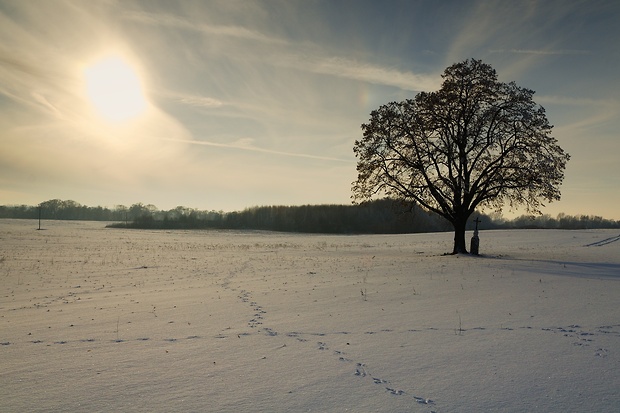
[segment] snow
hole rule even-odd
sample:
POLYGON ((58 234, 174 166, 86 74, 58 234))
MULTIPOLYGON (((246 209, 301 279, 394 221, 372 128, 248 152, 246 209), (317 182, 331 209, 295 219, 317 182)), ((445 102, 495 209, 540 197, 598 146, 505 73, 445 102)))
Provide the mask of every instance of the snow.
POLYGON ((480 256, 449 255, 453 234, 335 236, 233 231, 146 231, 107 229, 99 222, 44 221, 40 232, 36 221, 2 220, 0 224, 0 410, 37 412, 112 411, 139 412, 197 411, 222 412, 567 412, 620 411, 620 244, 617 230, 558 231, 554 230, 480 231, 480 256))

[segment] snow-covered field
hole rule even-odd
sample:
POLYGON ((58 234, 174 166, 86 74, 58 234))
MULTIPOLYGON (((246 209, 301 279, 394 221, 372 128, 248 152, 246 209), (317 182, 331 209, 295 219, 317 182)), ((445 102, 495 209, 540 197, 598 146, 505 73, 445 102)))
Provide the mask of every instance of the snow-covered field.
POLYGON ((98 411, 187 412, 620 412, 620 244, 618 230, 555 231, 480 231, 480 257, 441 255, 451 249, 452 234, 334 236, 252 232, 196 231, 146 231, 107 229, 99 222, 44 222, 40 232, 35 221, 0 220, 0 412, 93 412, 98 411))

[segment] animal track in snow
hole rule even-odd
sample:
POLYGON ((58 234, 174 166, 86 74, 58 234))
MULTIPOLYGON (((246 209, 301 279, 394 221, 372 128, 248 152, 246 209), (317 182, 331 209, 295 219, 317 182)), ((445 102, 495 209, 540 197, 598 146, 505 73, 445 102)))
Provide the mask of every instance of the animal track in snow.
MULTIPOLYGON (((372 380, 373 384, 382 385, 388 385, 391 383, 389 381, 381 378, 375 377, 368 371, 364 363, 356 363, 356 367, 354 375, 363 378, 368 377, 372 380)), ((401 389, 398 389, 391 386, 385 386, 385 389, 389 394, 399 396, 403 396, 407 394, 407 392, 401 389)), ((434 404, 434 401, 430 399, 417 396, 411 396, 420 404, 428 404, 426 405, 434 404)))
POLYGON ((355 373, 356 376, 364 377, 368 374, 366 372, 365 365, 362 363, 357 363, 357 365, 355 373))
MULTIPOLYGON (((340 350, 335 350, 327 353, 338 357, 339 361, 345 363, 355 363, 355 368, 354 375, 361 378, 369 378, 372 384, 384 386, 386 392, 391 395, 400 396, 404 396, 408 394, 405 390, 399 389, 390 384, 389 380, 376 377, 370 374, 365 364, 346 357, 346 353, 340 350)), ((257 327, 261 327, 259 331, 269 336, 274 337, 279 335, 273 328, 264 326, 265 316, 266 312, 260 304, 252 299, 252 292, 243 289, 239 291, 238 297, 242 303, 249 305, 254 313, 248 322, 248 326, 256 331, 257 327)), ((283 334, 284 337, 294 339, 301 344, 309 341, 307 337, 312 336, 321 337, 325 337, 333 335, 342 335, 353 334, 348 331, 343 331, 331 333, 317 332, 308 332, 293 331, 283 334)), ((367 331, 363 333, 367 335, 382 334, 390 334, 396 331, 387 328, 376 331, 367 331)), ((419 404, 435 404, 431 399, 416 396, 412 396, 415 401, 419 404)), ((318 341, 315 348, 323 352, 331 348, 326 341, 318 341)), ((230 289, 229 285, 222 285, 221 287, 230 289)), ((421 330, 407 330, 410 332, 418 332, 421 330)), ((427 330, 437 330, 432 327, 427 330)), ((244 335, 250 335, 253 333, 244 333, 244 335)))
POLYGON ((406 393, 402 390, 397 390, 392 388, 386 387, 386 390, 390 393, 394 395, 403 395, 406 393))
MULTIPOLYGON (((620 325, 611 325, 599 326, 593 330, 583 329, 580 325, 575 324, 564 327, 555 327, 543 328, 541 330, 556 333, 560 333, 565 337, 574 339, 572 345, 580 347, 587 347, 594 343, 596 338, 599 334, 602 335, 620 337, 620 325)), ((606 356, 608 351, 607 349, 600 348, 595 352, 595 356, 604 357, 606 356)))
POLYGON ((264 328, 263 331, 264 331, 266 335, 271 336, 277 336, 278 334, 277 332, 270 328, 264 328))

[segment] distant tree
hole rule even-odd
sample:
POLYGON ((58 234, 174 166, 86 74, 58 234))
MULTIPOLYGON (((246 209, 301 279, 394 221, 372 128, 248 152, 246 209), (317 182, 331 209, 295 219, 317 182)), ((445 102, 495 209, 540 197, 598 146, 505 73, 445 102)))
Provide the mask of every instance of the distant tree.
POLYGON ((358 176, 352 187, 354 202, 365 201, 379 195, 413 202, 442 216, 452 224, 455 232, 453 253, 466 253, 465 231, 467 221, 476 208, 490 208, 498 212, 507 204, 511 206, 524 205, 528 212, 539 213, 544 201, 560 200, 560 187, 569 156, 556 144, 557 140, 550 135, 552 127, 547 120, 544 109, 533 101, 534 91, 519 87, 514 82, 506 83, 498 82, 495 70, 488 64, 473 59, 454 64, 444 71, 442 87, 437 92, 421 92, 412 99, 387 104, 372 112, 368 123, 362 125, 363 138, 355 142, 354 153, 358 159, 357 168, 358 176))
POLYGON ((42 213, 46 218, 51 219, 58 219, 64 203, 64 201, 57 199, 53 199, 40 203, 39 206, 43 212, 42 213))
POLYGON ((149 208, 149 207, 141 203, 136 203, 134 204, 133 204, 129 207, 128 212, 130 218, 136 220, 136 219, 148 216, 152 216, 152 212, 149 208))

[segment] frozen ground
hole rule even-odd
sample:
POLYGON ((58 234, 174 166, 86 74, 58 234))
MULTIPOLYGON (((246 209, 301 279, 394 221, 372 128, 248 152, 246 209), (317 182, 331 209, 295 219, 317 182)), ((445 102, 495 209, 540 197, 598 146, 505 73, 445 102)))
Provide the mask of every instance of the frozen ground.
POLYGON ((40 232, 35 221, 0 220, 0 412, 73 412, 77 411, 198 412, 605 412, 620 411, 620 243, 617 230, 558 231, 484 231, 480 233, 482 257, 441 255, 451 249, 451 233, 378 236, 327 236, 260 232, 146 231, 107 229, 99 222, 44 222, 40 232))

